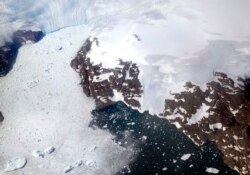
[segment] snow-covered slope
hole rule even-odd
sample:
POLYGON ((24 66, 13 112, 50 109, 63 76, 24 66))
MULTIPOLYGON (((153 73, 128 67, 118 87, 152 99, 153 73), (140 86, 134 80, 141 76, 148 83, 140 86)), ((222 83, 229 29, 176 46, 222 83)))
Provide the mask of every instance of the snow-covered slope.
MULTIPOLYGON (((241 37, 249 36, 248 33, 250 26, 248 23, 249 9, 249 2, 244 0, 205 0, 201 2, 194 0, 153 0, 145 0, 141 1, 131 0, 126 1, 120 0, 70 0, 24 0, 1 0, 0 5, 1 40, 9 37, 12 32, 18 28, 39 28, 47 32, 54 31, 64 27, 82 24, 87 24, 95 29, 101 30, 105 27, 110 28, 122 18, 134 19, 132 20, 157 25, 167 24, 172 29, 173 33, 168 40, 172 39, 176 44, 176 38, 181 38, 187 42, 191 39, 195 42, 201 41, 206 38, 204 31, 217 36, 224 35, 228 36, 241 37), (198 37, 193 37, 191 33, 195 34, 198 37)), ((199 44, 204 44, 204 42, 199 44)))
POLYGON ((250 57, 249 53, 250 45, 248 38, 242 40, 243 34, 238 38, 233 35, 215 35, 205 31, 191 19, 186 19, 185 23, 173 16, 172 23, 169 16, 169 24, 165 25, 156 25, 136 23, 130 20, 123 20, 111 30, 103 30, 97 37, 99 41, 99 45, 93 45, 92 50, 88 55, 94 63, 102 63, 104 68, 113 68, 119 63, 119 59, 126 61, 132 61, 140 66, 140 76, 144 89, 143 107, 154 113, 162 111, 163 107, 164 99, 171 98, 170 92, 181 91, 185 82, 190 81, 200 85, 213 79, 213 72, 218 71, 227 73, 236 80, 239 75, 243 77, 249 73, 250 69, 250 57), (178 26, 180 24, 185 26, 178 26))
POLYGON ((13 174, 63 174, 63 170, 77 161, 82 160, 85 165, 74 169, 75 174, 84 172, 84 174, 111 174, 117 171, 124 166, 130 158, 132 150, 125 150, 121 147, 112 141, 112 135, 107 132, 99 130, 94 130, 88 127, 91 118, 90 112, 94 107, 94 103, 92 99, 85 97, 79 84, 80 80, 69 64, 77 52, 83 42, 89 34, 87 27, 83 26, 68 28, 48 35, 39 43, 23 46, 19 51, 17 61, 13 69, 7 76, 0 79, 0 95, 1 99, 0 103, 5 119, 0 128, 0 175, 5 168, 7 161, 17 157, 27 157, 27 164, 24 169, 16 172, 13 174), (43 150, 50 146, 55 147, 55 152, 45 156, 44 158, 34 157, 34 150, 43 150))

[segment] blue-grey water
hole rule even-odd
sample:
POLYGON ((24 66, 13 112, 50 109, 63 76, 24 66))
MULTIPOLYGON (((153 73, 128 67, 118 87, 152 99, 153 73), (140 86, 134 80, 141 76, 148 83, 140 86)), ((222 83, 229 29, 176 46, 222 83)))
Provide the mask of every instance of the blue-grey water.
POLYGON ((218 169, 220 174, 238 174, 237 172, 231 169, 226 165, 223 162, 222 156, 220 152, 216 147, 214 143, 207 141, 204 145, 200 146, 195 145, 188 137, 179 131, 165 119, 150 115, 148 112, 141 113, 128 107, 123 102, 118 102, 104 108, 92 111, 93 119, 90 126, 107 130, 114 135, 114 141, 126 148, 132 145, 136 148, 135 155, 135 159, 126 167, 116 174, 147 175, 190 175, 197 174, 201 175, 210 174, 206 172, 206 167, 212 167, 218 169), (190 153, 191 157, 185 161, 180 159, 183 155, 190 153))

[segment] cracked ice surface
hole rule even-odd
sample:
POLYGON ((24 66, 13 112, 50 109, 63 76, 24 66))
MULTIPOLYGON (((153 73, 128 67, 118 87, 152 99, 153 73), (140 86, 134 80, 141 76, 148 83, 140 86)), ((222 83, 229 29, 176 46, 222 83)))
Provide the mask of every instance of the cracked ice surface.
POLYGON ((14 172, 15 174, 58 174, 62 174, 64 168, 77 160, 82 160, 95 162, 94 166, 85 166, 76 169, 74 173, 101 174, 111 174, 117 171, 129 162, 132 149, 125 150, 117 144, 112 141, 112 135, 107 132, 87 127, 91 119, 90 111, 94 108, 94 103, 92 99, 85 97, 79 84, 80 81, 78 76, 70 66, 70 62, 86 38, 88 37, 89 31, 86 26, 79 26, 65 29, 47 35, 40 42, 22 47, 19 51, 17 61, 12 70, 7 76, 0 79, 0 93, 1 99, 0 103, 1 109, 5 115, 5 120, 0 129, 0 175, 4 168, 6 162, 14 157, 26 157, 28 162, 25 168, 14 172), (32 151, 37 150, 43 150, 52 144, 56 149, 55 153, 44 156, 44 158, 37 158, 32 155, 32 151), (91 152, 89 150, 95 147, 97 148, 91 152))

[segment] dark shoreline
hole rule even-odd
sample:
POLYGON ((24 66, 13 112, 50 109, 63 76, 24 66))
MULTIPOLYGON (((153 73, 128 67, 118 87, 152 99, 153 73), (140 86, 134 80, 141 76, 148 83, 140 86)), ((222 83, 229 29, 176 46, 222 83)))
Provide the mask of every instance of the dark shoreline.
POLYGON ((237 172, 231 169, 223 162, 223 158, 221 153, 213 142, 208 141, 201 146, 195 145, 185 134, 181 132, 173 125, 169 123, 166 119, 162 119, 156 116, 153 116, 146 112, 140 113, 136 110, 131 109, 122 102, 118 102, 97 110, 92 111, 93 119, 90 125, 92 127, 97 127, 111 132, 114 136, 114 141, 118 143, 125 148, 132 145, 137 149, 134 161, 129 164, 130 165, 117 173, 117 175, 124 174, 136 175, 167 174, 171 175, 176 174, 176 175, 207 174, 212 174, 207 172, 206 173, 206 168, 215 168, 219 170, 219 174, 238 174, 237 172), (191 154, 190 158, 185 161, 181 160, 181 157, 185 154, 191 154))
POLYGON ((41 31, 34 31, 28 30, 30 31, 19 30, 14 33, 12 37, 12 41, 10 42, 6 42, 3 47, 2 45, 0 48, 0 77, 6 76, 9 73, 16 61, 17 56, 19 48, 24 45, 28 42, 30 42, 34 43, 39 41, 46 35, 41 31))

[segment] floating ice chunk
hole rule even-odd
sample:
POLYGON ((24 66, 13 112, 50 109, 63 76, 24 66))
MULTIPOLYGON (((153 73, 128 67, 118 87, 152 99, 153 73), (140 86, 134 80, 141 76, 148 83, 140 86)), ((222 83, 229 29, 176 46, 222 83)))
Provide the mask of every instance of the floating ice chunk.
POLYGON ((191 155, 192 154, 184 154, 181 158, 181 160, 185 161, 189 159, 191 155))
POLYGON ((32 155, 37 158, 44 158, 45 157, 45 153, 42 151, 38 150, 34 150, 33 152, 32 150, 32 155))
POLYGON ((215 168, 213 168, 209 167, 211 168, 206 168, 206 172, 214 174, 218 174, 219 172, 219 170, 215 168))
POLYGON ((167 167, 165 167, 161 169, 164 171, 167 171, 167 167))
POLYGON ((14 158, 8 161, 5 169, 4 172, 7 172, 17 170, 23 168, 24 168, 27 163, 27 161, 25 157, 17 157, 19 158, 14 158))
POLYGON ((83 162, 82 160, 79 160, 74 163, 74 167, 77 167, 82 166, 83 162))
POLYGON ((49 154, 53 153, 55 151, 55 147, 51 146, 49 147, 47 147, 44 151, 44 153, 49 154))
POLYGON ((40 158, 44 158, 45 156, 45 154, 50 154, 54 152, 55 151, 55 147, 52 146, 48 147, 45 149, 43 150, 45 151, 37 150, 32 151, 32 155, 37 158, 39 157, 40 158))
POLYGON ((63 171, 65 173, 67 173, 73 170, 75 168, 71 165, 67 166, 63 171))
POLYGON ((94 161, 88 160, 85 162, 86 167, 87 166, 92 166, 96 163, 94 161))
POLYGON ((90 147, 89 152, 91 152, 95 151, 97 147, 95 146, 91 148, 90 147))

